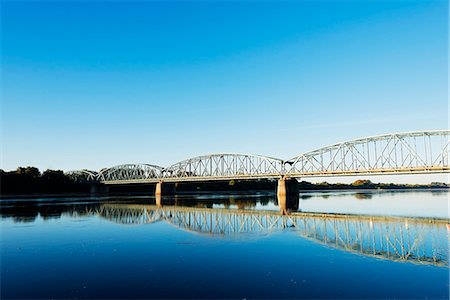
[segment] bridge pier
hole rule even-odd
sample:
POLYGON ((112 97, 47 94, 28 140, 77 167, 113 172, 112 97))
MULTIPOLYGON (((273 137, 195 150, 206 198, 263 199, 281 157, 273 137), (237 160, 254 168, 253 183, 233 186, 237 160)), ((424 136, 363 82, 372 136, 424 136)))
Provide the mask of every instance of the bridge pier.
POLYGON ((278 180, 277 191, 277 196, 278 204, 280 211, 283 215, 287 215, 290 211, 294 211, 298 210, 299 204, 299 198, 298 181, 294 178, 287 178, 284 176, 278 180))
POLYGON ((161 196, 162 192, 162 181, 160 181, 156 183, 155 192, 155 196, 161 196))
POLYGON ((155 194, 155 202, 157 207, 162 207, 162 202, 161 195, 159 194, 155 194))
POLYGON ((175 184, 173 183, 165 183, 162 181, 160 181, 156 183, 155 190, 155 197, 160 196, 167 196, 175 194, 175 184))

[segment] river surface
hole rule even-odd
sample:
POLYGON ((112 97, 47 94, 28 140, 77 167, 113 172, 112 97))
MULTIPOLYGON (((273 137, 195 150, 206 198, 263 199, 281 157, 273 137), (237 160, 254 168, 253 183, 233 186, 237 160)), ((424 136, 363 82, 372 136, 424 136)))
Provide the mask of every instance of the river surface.
POLYGON ((448 193, 444 191, 398 192, 360 192, 301 193, 298 207, 287 216, 280 215, 275 195, 266 193, 181 195, 159 199, 152 197, 87 197, 24 199, 1 199, 1 298, 115 299, 120 298, 334 298, 418 298, 449 299, 448 193), (330 217, 321 213, 334 213, 330 217))

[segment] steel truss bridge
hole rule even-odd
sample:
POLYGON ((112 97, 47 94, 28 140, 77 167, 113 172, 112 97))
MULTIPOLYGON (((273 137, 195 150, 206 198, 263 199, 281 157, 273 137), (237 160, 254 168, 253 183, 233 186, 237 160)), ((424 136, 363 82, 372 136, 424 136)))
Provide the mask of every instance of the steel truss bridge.
POLYGON ((446 222, 406 218, 393 218, 362 216, 297 213, 286 216, 273 211, 211 209, 170 206, 142 205, 135 204, 104 204, 86 213, 99 216, 113 222, 126 225, 149 224, 159 222, 166 222, 178 228, 189 232, 222 237, 241 238, 257 237, 283 230, 292 230, 300 236, 333 248, 366 256, 398 261, 444 266, 448 266, 449 260, 449 247, 448 249, 446 222))
POLYGON ((287 160, 257 155, 224 153, 218 154, 212 154, 190 158, 167 167, 149 164, 126 164, 104 169, 98 172, 86 170, 67 172, 72 177, 78 181, 92 182, 96 181, 109 184, 146 183, 163 182, 183 182, 241 179, 265 179, 287 177, 297 178, 304 177, 311 177, 359 175, 446 173, 450 171, 449 164, 450 130, 436 130, 432 131, 420 131, 388 134, 357 139, 334 144, 304 153, 287 160))

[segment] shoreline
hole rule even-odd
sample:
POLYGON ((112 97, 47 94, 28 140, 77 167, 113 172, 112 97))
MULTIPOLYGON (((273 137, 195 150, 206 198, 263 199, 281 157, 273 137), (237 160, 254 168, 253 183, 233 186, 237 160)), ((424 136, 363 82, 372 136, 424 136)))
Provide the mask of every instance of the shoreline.
MULTIPOLYGON (((407 188, 401 187, 403 188, 365 188, 327 189, 311 189, 299 190, 299 194, 338 192, 371 193, 378 192, 449 192, 450 188, 442 187, 416 187, 407 188)), ((117 196, 121 197, 128 196, 142 196, 155 197, 152 193, 147 194, 138 192, 132 193, 125 193, 109 194, 73 193, 51 194, 10 194, 0 195, 0 201, 4 199, 8 199, 22 198, 26 199, 47 198, 81 197, 97 198, 106 197, 112 197, 117 196)), ((199 194, 203 195, 214 194, 229 195, 250 194, 261 193, 269 195, 272 194, 276 194, 276 192, 267 190, 228 191, 183 191, 170 195, 165 195, 169 197, 176 195, 192 195, 199 194)))

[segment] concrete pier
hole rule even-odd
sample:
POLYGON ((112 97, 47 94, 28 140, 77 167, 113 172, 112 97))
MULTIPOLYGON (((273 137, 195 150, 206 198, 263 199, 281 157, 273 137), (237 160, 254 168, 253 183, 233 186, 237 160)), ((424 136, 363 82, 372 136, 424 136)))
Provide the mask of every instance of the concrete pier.
POLYGON ((173 183, 160 181, 156 183, 155 190, 155 197, 162 196, 169 196, 174 195, 176 190, 175 185, 174 183, 173 183))
POLYGON ((158 181, 160 182, 156 183, 155 192, 155 196, 161 196, 162 192, 162 181, 158 181))
POLYGON ((277 196, 278 204, 280 211, 283 215, 287 215, 292 211, 297 211, 299 206, 299 198, 298 181, 294 178, 289 178, 283 177, 278 180, 277 191, 277 196))
POLYGON ((162 199, 160 194, 155 194, 155 198, 156 206, 158 207, 162 207, 162 199))

